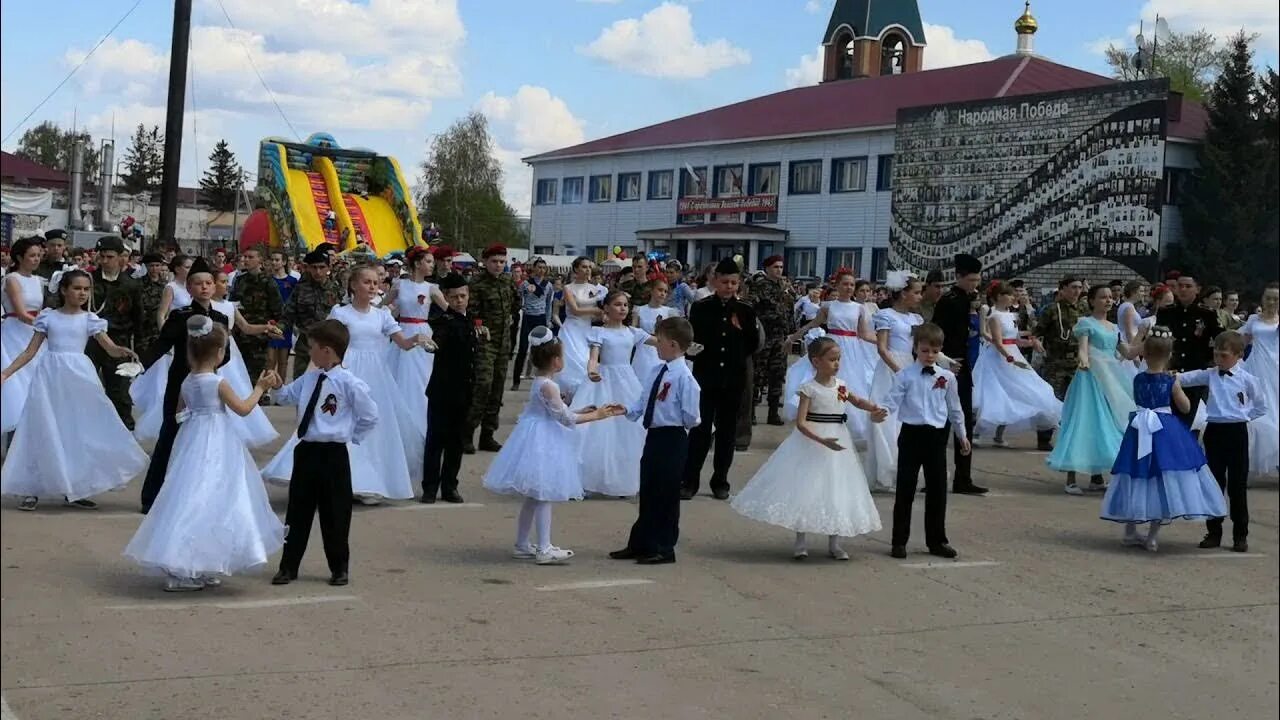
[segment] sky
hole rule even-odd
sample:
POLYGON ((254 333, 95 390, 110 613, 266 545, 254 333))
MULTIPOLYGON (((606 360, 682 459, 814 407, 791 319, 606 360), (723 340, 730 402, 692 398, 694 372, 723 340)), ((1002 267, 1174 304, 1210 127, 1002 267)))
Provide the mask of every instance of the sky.
MULTIPOLYGON (((819 44, 835 0, 194 0, 181 183, 194 186, 216 141, 225 138, 248 171, 255 171, 259 140, 273 136, 301 139, 314 132, 330 132, 343 147, 365 147, 396 158, 414 183, 431 138, 472 109, 486 113, 504 171, 504 195, 519 215, 529 214, 531 173, 520 158, 819 80, 819 44)), ((0 4, 0 127, 5 151, 14 149, 23 129, 45 120, 87 128, 97 138, 116 137, 119 159, 136 124, 164 125, 172 19, 171 0, 45 0, 0 4), (20 121, 83 60, 75 74, 24 124, 20 121), (87 59, 83 59, 136 2, 138 7, 87 59)), ((1280 10, 1273 0, 1036 0, 1032 9, 1040 24, 1035 51, 1056 62, 1106 74, 1102 51, 1110 42, 1131 46, 1140 21, 1165 16, 1176 32, 1205 28, 1223 37, 1241 28, 1259 34, 1257 62, 1275 67, 1280 37, 1280 10)), ((1012 52, 1016 38, 1011 24, 1022 13, 1022 0, 919 0, 927 38, 925 69, 987 60, 1012 52)))

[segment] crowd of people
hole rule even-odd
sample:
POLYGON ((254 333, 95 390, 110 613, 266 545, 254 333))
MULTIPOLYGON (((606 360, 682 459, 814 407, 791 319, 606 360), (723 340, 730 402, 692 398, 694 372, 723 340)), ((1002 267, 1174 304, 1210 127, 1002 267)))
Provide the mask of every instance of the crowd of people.
POLYGON ((512 266, 506 247, 490 246, 475 267, 459 265, 449 247, 417 247, 388 260, 322 245, 298 259, 260 247, 199 259, 176 253, 133 255, 120 238, 106 237, 76 262, 66 251, 66 236, 57 231, 6 247, 0 361, 7 454, 1 491, 32 511, 48 497, 82 508, 145 471, 140 504, 146 519, 124 552, 142 566, 165 573, 167 590, 201 590, 282 553, 274 584, 297 578, 313 516, 318 515, 332 585, 348 583, 351 504, 403 500, 462 503, 458 477, 463 454, 496 453, 483 477, 486 490, 523 496, 512 555, 541 564, 563 564, 574 553, 551 542, 552 504, 589 497, 639 497, 639 517, 615 559, 657 564, 675 562, 680 502, 697 496, 708 454, 712 497, 730 500, 734 452, 748 447, 761 403, 771 426, 794 422, 794 431, 731 500, 741 515, 795 531, 794 557, 808 557, 808 534, 826 535, 831 559, 848 560, 840 541, 881 529, 872 491, 895 493, 891 555, 906 558, 912 506, 923 471, 926 547, 934 556, 957 557, 944 529, 947 489, 981 496, 970 462, 980 437, 1007 448, 1006 431, 1028 429, 1071 495, 1103 493, 1101 517, 1125 525, 1124 542, 1156 550, 1158 527, 1175 519, 1206 520, 1205 549, 1222 543, 1224 516, 1232 519, 1232 550, 1248 549, 1247 478, 1280 466, 1277 334, 1280 286, 1270 284, 1247 319, 1236 315, 1240 297, 1178 274, 1154 288, 1140 280, 1088 286, 1083 278, 1063 277, 1051 301, 1034 307, 1032 290, 1016 280, 983 282, 979 260, 957 255, 954 282, 895 271, 877 285, 839 269, 825 284, 798 284, 785 277, 783 257, 768 256, 753 275, 729 257, 688 279, 681 263, 640 257, 608 276, 590 258, 576 258, 567 277, 555 278, 542 258, 512 266), (261 404, 297 406, 297 428, 263 468, 247 452, 278 439, 261 404), (530 380, 528 401, 504 447, 497 439, 504 392, 530 380), (263 480, 289 486, 285 521, 270 511, 263 480), (150 458, 137 443, 154 439, 150 458), (949 438, 955 467, 946 469, 949 438))

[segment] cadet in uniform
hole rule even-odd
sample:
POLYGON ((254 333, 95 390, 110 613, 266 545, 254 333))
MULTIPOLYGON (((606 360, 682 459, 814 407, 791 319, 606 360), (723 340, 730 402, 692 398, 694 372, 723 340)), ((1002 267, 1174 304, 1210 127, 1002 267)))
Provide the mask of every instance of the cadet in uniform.
MULTIPOLYGON (((108 236, 100 239, 96 246, 98 268, 91 274, 92 292, 89 309, 108 323, 107 334, 116 345, 125 348, 135 347, 136 332, 142 325, 142 305, 140 299, 138 282, 123 270, 128 256, 121 238, 108 236)), ((133 431, 132 401, 129 392, 130 379, 116 374, 116 369, 124 360, 110 357, 97 342, 91 340, 86 347, 86 353, 100 373, 105 392, 126 427, 133 431)))
POLYGON ((504 274, 507 258, 507 247, 493 244, 482 252, 483 270, 470 283, 468 316, 477 324, 487 329, 489 337, 476 354, 473 398, 464 433, 464 452, 474 453, 476 449, 493 452, 500 450, 501 446, 494 437, 498 425, 505 380, 511 356, 511 314, 516 302, 515 286, 510 277, 504 274), (477 424, 482 429, 478 446, 472 443, 477 424))
POLYGON ((647 262, 642 254, 632 259, 631 272, 630 276, 618 284, 618 289, 628 294, 632 309, 648 304, 650 295, 647 262))
POLYGON ((796 298, 784 276, 784 264, 782 255, 772 255, 762 262, 764 273, 753 278, 749 290, 752 306, 765 331, 765 342, 754 359, 755 381, 755 404, 764 396, 768 403, 768 424, 778 426, 785 424, 780 413, 787 363, 787 350, 784 340, 794 331, 793 312, 796 298))
MULTIPOLYGON (((283 304, 278 287, 274 279, 262 271, 263 259, 263 250, 259 245, 248 249, 242 254, 243 270, 237 273, 230 300, 238 303, 239 314, 250 324, 265 325, 279 322, 282 318, 283 304)), ((248 335, 236 329, 237 342, 250 378, 257 379, 266 367, 268 345, 272 337, 266 334, 248 335)))
MULTIPOLYGON (((1077 369, 1078 340, 1072 331, 1082 315, 1079 300, 1083 285, 1082 281, 1072 276, 1066 276, 1060 280, 1055 301, 1042 312, 1032 334, 1041 340, 1044 350, 1044 361, 1040 371, 1043 377, 1052 387, 1058 400, 1065 400, 1066 392, 1077 369)), ((1052 450, 1053 429, 1037 431, 1037 448, 1042 451, 1052 450)))
POLYGON ((161 255, 150 252, 142 257, 142 264, 146 272, 138 281, 141 310, 141 319, 134 338, 135 350, 140 353, 150 347, 155 341, 159 333, 158 317, 165 287, 167 283, 165 274, 167 267, 161 255))
POLYGON ((305 270, 303 277, 296 285, 282 311, 283 320, 295 330, 294 378, 302 377, 309 364, 309 346, 306 336, 307 329, 328 317, 332 308, 341 302, 342 293, 330 276, 330 255, 324 250, 318 248, 304 255, 305 270))
MULTIPOLYGON (((1175 302, 1157 312, 1157 324, 1169 328, 1173 335, 1173 350, 1170 360, 1170 369, 1177 372, 1205 369, 1213 366, 1213 343, 1218 334, 1222 332, 1216 312, 1200 305, 1198 301, 1199 287, 1195 277, 1174 273, 1170 279, 1175 288, 1175 302)), ((1192 405, 1186 414, 1175 409, 1175 414, 1189 426, 1194 418, 1199 404, 1208 398, 1207 386, 1183 388, 1192 405)))
MULTIPOLYGON (((976 290, 981 280, 981 261, 972 255, 958 254, 954 258, 956 281, 950 291, 939 299, 934 309, 932 322, 942 328, 944 333, 943 352, 957 364, 953 366, 959 397, 964 413, 966 427, 964 437, 972 437, 975 419, 972 407, 973 369, 967 361, 970 336, 970 320, 978 295, 976 290)), ((971 469, 971 454, 961 451, 961 441, 958 435, 954 444, 955 469, 952 482, 952 493, 979 495, 987 493, 987 489, 973 483, 971 469)))

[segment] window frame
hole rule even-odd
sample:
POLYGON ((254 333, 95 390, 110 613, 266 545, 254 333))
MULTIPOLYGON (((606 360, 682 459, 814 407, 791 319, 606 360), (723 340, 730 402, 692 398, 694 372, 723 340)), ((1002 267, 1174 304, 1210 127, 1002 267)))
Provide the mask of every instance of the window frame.
POLYGON ((678 169, 679 178, 676 197, 677 203, 676 221, 678 225, 701 225, 707 222, 707 213, 700 213, 680 214, 678 210, 678 200, 687 197, 706 198, 715 196, 708 194, 713 188, 708 166, 704 165, 693 167, 694 174, 690 175, 687 169, 683 167, 678 169), (703 174, 703 191, 701 195, 685 195, 683 178, 687 176, 694 178, 700 169, 703 174))
POLYGON ((876 192, 891 192, 893 188, 892 185, 892 180, 894 157, 894 153, 885 153, 877 156, 877 167, 876 192), (889 165, 888 172, 884 172, 884 167, 886 159, 889 165))
MULTIPOLYGON (((749 196, 762 195, 771 195, 775 197, 781 197, 782 169, 781 161, 755 163, 747 165, 747 185, 745 194, 749 196), (755 186, 755 170, 759 168, 771 168, 776 168, 776 186, 774 191, 770 193, 762 193, 755 186)), ((776 208, 773 212, 755 212, 745 213, 747 224, 777 224, 779 220, 779 212, 776 208)))
POLYGON ((870 263, 868 280, 879 283, 884 281, 887 277, 888 259, 889 248, 885 247, 876 247, 871 249, 870 263))
POLYGON ((823 162, 822 158, 813 158, 815 159, 795 160, 789 162, 787 179, 788 183, 788 195, 818 195, 822 194, 823 162), (816 164, 818 169, 816 184, 816 189, 812 190, 795 190, 795 172, 798 166, 812 165, 816 164))
POLYGON ((641 185, 643 181, 643 176, 641 172, 621 172, 617 174, 617 182, 615 190, 615 198, 617 202, 633 202, 640 201, 642 197, 641 189, 641 185), (636 177, 636 195, 633 197, 623 197, 623 189, 628 178, 636 177))
POLYGON ((784 258, 784 269, 788 277, 794 278, 809 277, 819 277, 817 263, 819 247, 814 246, 808 246, 804 247, 786 247, 783 252, 784 258), (812 272, 799 272, 798 268, 794 267, 795 259, 802 253, 809 253, 811 257, 812 272))
POLYGON ((537 180, 535 190, 535 206, 547 206, 559 204, 559 199, 560 179, 554 178, 545 178, 537 180), (549 200, 544 199, 543 190, 544 187, 550 187, 554 196, 549 200))
POLYGON ((831 194, 838 194, 860 192, 866 192, 869 157, 865 155, 861 156, 851 156, 832 158, 830 168, 829 190, 831 194), (837 187, 838 169, 842 163, 860 161, 863 170, 859 187, 844 189, 837 187))
POLYGON ((612 201, 613 189, 612 184, 613 174, 598 174, 589 176, 588 184, 587 199, 587 203, 607 203, 612 201), (595 191, 598 186, 597 183, 607 180, 608 184, 602 188, 606 191, 598 197, 595 191))
POLYGON ((585 187, 584 176, 579 175, 561 178, 561 191, 560 204, 582 204, 585 194, 585 187), (570 199, 570 194, 568 191, 568 187, 571 181, 576 181, 578 190, 577 199, 570 199))
POLYGON ((652 170, 648 171, 648 179, 646 185, 646 200, 672 200, 675 196, 675 189, 674 170, 668 169, 662 170, 652 170), (654 175, 667 177, 668 190, 666 195, 658 195, 654 194, 654 175))
POLYGON ((863 279, 862 270, 863 248, 858 246, 835 246, 826 248, 825 267, 825 273, 828 277, 843 265, 835 260, 837 253, 841 253, 850 252, 854 253, 855 260, 851 266, 844 266, 853 271, 855 279, 863 279))

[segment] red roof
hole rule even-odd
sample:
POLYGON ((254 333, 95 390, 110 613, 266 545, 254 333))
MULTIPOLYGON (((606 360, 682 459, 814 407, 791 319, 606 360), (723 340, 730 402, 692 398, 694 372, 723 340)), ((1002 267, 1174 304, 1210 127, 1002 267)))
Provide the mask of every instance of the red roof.
POLYGON ((68 186, 69 178, 66 173, 44 166, 25 158, 6 152, 0 152, 0 176, 6 184, 44 187, 49 188, 63 188, 68 186))
MULTIPOLYGON (((854 129, 895 126, 898 109, 1087 88, 1115 83, 1114 79, 1062 65, 1039 57, 1010 55, 986 62, 897 75, 832 82, 784 91, 690 115, 636 130, 533 156, 528 161, 636 150, 648 148, 815 134, 854 129)), ((1203 135, 1203 107, 1186 101, 1181 122, 1170 124, 1170 136, 1198 138, 1203 135)))

